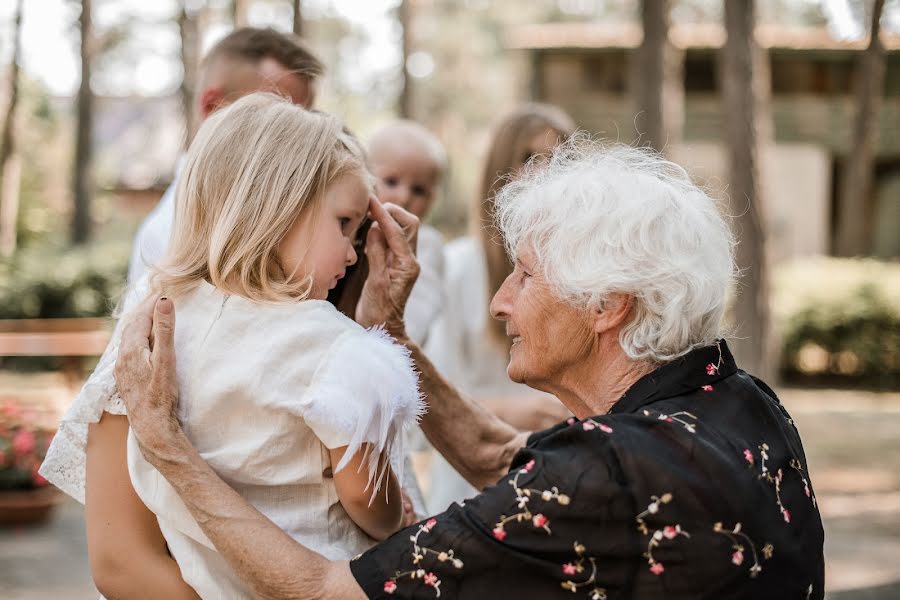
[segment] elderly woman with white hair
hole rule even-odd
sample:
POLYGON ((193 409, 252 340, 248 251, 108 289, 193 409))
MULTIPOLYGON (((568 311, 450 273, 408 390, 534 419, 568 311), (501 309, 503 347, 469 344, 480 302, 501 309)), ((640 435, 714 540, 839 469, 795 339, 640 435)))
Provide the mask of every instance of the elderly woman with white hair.
POLYGON ((261 598, 636 598, 823 598, 823 530, 799 434, 771 389, 737 367, 721 333, 726 294, 734 273, 732 238, 713 201, 692 183, 682 169, 649 152, 623 146, 602 146, 581 140, 563 145, 545 166, 529 170, 502 190, 497 220, 516 268, 493 299, 491 309, 513 339, 508 370, 509 378, 558 397, 575 416, 550 429, 526 437, 454 391, 404 333, 402 310, 417 271, 408 237, 396 221, 380 223, 368 239, 369 251, 391 252, 390 269, 369 274, 356 319, 366 325, 382 324, 413 353, 429 409, 421 424, 432 444, 482 493, 396 534, 350 562, 331 562, 295 542, 238 496, 203 462, 173 416, 176 402, 171 335, 175 314, 170 300, 147 304, 127 329, 116 373, 131 423, 146 458, 170 481, 209 538, 254 593, 261 598))

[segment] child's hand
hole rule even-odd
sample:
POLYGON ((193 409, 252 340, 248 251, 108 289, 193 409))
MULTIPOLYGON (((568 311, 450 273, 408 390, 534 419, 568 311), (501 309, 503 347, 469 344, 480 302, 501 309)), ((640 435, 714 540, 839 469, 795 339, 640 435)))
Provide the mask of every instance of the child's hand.
POLYGON ((402 504, 403 513, 400 528, 402 529, 410 526, 421 520, 420 516, 416 515, 413 503, 405 491, 401 490, 402 504))

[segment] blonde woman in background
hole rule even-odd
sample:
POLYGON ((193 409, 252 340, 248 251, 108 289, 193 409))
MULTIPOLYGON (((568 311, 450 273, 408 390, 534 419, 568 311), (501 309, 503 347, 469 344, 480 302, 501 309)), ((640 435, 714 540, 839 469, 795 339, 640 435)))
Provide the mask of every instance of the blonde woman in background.
MULTIPOLYGON (((574 121, 558 107, 544 104, 525 104, 507 115, 497 126, 486 158, 478 204, 472 220, 472 234, 449 243, 445 250, 446 270, 445 289, 448 297, 443 311, 430 332, 425 351, 440 372, 460 389, 503 420, 522 431, 534 431, 546 428, 565 418, 569 414, 555 398, 539 394, 522 384, 512 382, 507 374, 510 344, 504 322, 490 318, 489 310, 490 300, 513 270, 495 223, 495 199, 500 189, 528 163, 546 161, 554 149, 576 131, 574 121)), ((446 509, 450 503, 473 496, 477 492, 438 453, 434 453, 427 501, 429 512, 435 514, 446 509)))
MULTIPOLYGON (((206 460, 245 499, 292 538, 333 559, 349 559, 397 530, 401 523, 400 477, 404 431, 414 425, 423 408, 409 354, 380 329, 367 330, 343 315, 325 298, 357 260, 354 239, 369 211, 376 220, 368 238, 383 235, 377 223, 392 218, 372 195, 372 182, 361 147, 334 116, 308 111, 272 94, 254 93, 215 113, 204 123, 191 145, 179 180, 172 242, 164 259, 136 286, 157 295, 165 294, 180 310, 174 338, 178 392, 181 398, 178 420, 206 460)), ((87 538, 94 580, 101 593, 110 598, 250 598, 250 594, 159 472, 144 460, 129 427, 113 375, 121 335, 119 331, 63 421, 41 471, 47 479, 86 505, 87 538)), ((368 257, 374 268, 389 259, 372 251, 368 257)))

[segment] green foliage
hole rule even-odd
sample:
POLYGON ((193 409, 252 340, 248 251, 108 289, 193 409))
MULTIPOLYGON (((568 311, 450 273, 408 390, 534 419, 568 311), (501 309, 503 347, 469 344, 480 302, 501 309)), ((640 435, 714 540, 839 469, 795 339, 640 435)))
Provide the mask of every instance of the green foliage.
POLYGON ((115 242, 74 249, 69 248, 41 247, 24 249, 6 261, 0 262, 0 319, 32 318, 99 317, 108 316, 119 297, 126 274, 128 251, 127 244, 115 242))
POLYGON ((787 380, 817 380, 828 384, 842 383, 877 388, 900 389, 900 305, 896 302, 900 295, 900 264, 879 262, 874 260, 819 258, 785 266, 776 273, 774 306, 783 330, 783 346, 782 367, 787 380))

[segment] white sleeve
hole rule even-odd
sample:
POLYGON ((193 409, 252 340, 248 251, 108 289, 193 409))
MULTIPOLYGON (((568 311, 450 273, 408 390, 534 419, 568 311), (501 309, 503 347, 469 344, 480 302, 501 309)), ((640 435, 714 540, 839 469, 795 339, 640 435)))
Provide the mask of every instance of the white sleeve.
MULTIPOLYGON (((80 502, 84 504, 85 486, 85 465, 88 428, 91 423, 97 423, 104 412, 117 415, 126 415, 126 409, 116 389, 114 370, 125 319, 120 319, 115 328, 108 345, 93 372, 89 377, 63 417, 45 458, 38 472, 51 483, 80 502)), ((147 287, 146 279, 142 279, 137 285, 127 291, 122 302, 122 313, 126 314, 141 299, 146 295, 147 287)))
POLYGON ((371 450, 366 457, 370 486, 374 481, 377 490, 385 474, 388 461, 381 461, 382 456, 387 457, 397 470, 398 481, 403 481, 404 433, 416 425, 425 408, 409 351, 396 343, 383 329, 352 330, 340 335, 314 375, 313 381, 301 404, 302 417, 328 449, 346 446, 347 450, 334 472, 340 471, 364 444, 371 444, 371 450))
POLYGON ((444 244, 440 233, 427 225, 421 229, 417 252, 417 256, 420 266, 420 273, 409 298, 404 316, 407 332, 412 340, 420 346, 425 345, 431 326, 443 310, 446 303, 446 293, 444 283, 445 271, 444 244))

